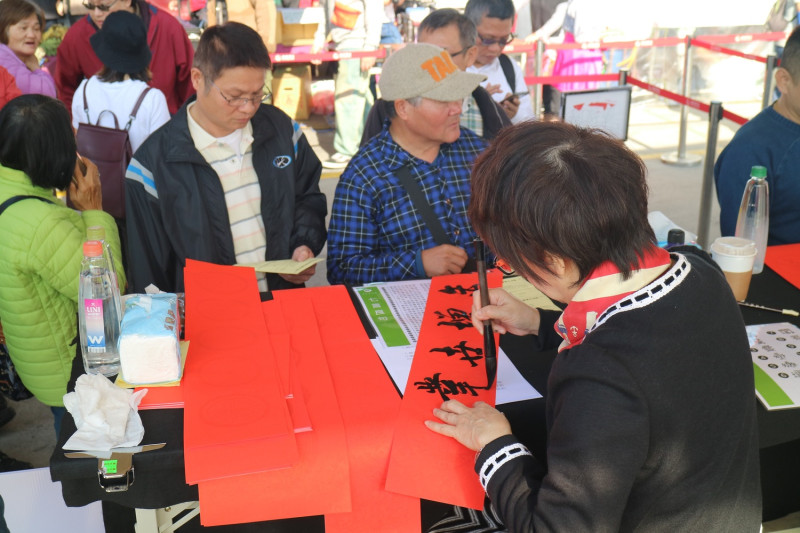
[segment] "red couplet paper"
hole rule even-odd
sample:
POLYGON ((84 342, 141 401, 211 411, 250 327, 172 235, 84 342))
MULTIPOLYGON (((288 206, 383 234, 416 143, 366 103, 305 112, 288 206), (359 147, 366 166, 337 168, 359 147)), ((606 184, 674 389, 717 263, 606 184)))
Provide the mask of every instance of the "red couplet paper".
POLYGON ((135 392, 144 388, 148 390, 138 407, 139 410, 173 408, 184 408, 183 394, 182 389, 179 385, 166 387, 136 387, 135 392))
MULTIPOLYGON (((478 289, 476 273, 433 277, 420 333, 394 434, 386 485, 387 490, 399 493, 476 509, 483 508, 484 494, 474 470, 475 453, 451 438, 434 433, 424 425, 424 421, 435 419, 431 411, 447 400, 454 399, 470 406, 479 400, 495 405, 495 384, 487 389, 487 378, 483 352, 483 336, 471 325, 472 292, 478 289)), ((499 272, 490 272, 489 287, 499 287, 503 279, 499 272)))
MULTIPOLYGON (((297 433, 296 438, 300 459, 290 468, 199 483, 202 524, 208 526, 347 512, 351 510, 351 495, 346 436, 338 402, 314 315, 307 308, 286 307, 277 299, 262 304, 263 315, 267 325, 273 350, 285 350, 290 363, 283 369, 288 373, 294 371, 298 378, 292 386, 294 398, 303 398, 312 431, 297 433)), ((287 293, 302 293, 306 290, 292 290, 287 293)), ((276 297, 283 291, 275 291, 276 297)))
POLYGON ((800 244, 787 244, 789 245, 768 246, 765 258, 765 263, 773 270, 797 288, 800 288, 800 244))
POLYGON ((310 431, 312 428, 300 382, 300 376, 296 366, 297 362, 291 355, 291 340, 282 312, 278 306, 262 304, 262 309, 268 332, 270 343, 278 368, 280 380, 287 403, 295 432, 310 431))
POLYGON ((299 459, 291 420, 278 377, 277 368, 269 344, 254 271, 248 268, 215 265, 189 260, 184 271, 186 294, 186 338, 192 342, 192 357, 187 359, 182 385, 184 400, 184 449, 187 483, 194 484, 202 481, 289 467, 299 459))
POLYGON ((286 316, 295 316, 313 313, 316 317, 347 434, 352 496, 352 512, 335 514, 329 513, 325 516, 326 533, 416 533, 421 530, 420 507, 419 499, 386 491, 385 483, 394 425, 401 400, 366 334, 346 288, 342 286, 330 286, 297 291, 283 291, 275 295, 289 311, 286 316))

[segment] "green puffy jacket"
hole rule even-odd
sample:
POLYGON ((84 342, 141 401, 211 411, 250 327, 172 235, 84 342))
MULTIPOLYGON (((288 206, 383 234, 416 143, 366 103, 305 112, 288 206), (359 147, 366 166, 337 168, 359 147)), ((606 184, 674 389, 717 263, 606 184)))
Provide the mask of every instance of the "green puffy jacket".
POLYGON ((23 172, 0 166, 0 203, 15 195, 36 195, 50 200, 50 204, 32 199, 22 200, 8 207, 0 217, 0 318, 11 358, 25 386, 43 403, 50 406, 62 406, 76 348, 73 342, 77 333, 78 280, 82 258, 82 246, 88 226, 103 225, 114 256, 121 288, 125 286, 125 277, 122 271, 120 240, 115 222, 109 214, 95 210, 78 212, 66 207, 53 197, 51 190, 35 187, 23 172))

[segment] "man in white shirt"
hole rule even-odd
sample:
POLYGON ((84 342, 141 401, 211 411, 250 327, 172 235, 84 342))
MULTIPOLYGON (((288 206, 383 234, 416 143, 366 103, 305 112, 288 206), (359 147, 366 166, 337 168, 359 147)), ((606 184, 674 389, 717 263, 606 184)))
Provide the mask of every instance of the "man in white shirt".
POLYGON ((487 75, 487 81, 482 84, 504 110, 513 124, 535 118, 536 114, 533 108, 529 90, 524 80, 524 73, 517 63, 501 53, 503 49, 514 37, 512 30, 515 13, 514 3, 510 0, 468 0, 465 9, 465 15, 475 23, 477 30, 476 44, 478 52, 475 64, 466 71, 487 75))

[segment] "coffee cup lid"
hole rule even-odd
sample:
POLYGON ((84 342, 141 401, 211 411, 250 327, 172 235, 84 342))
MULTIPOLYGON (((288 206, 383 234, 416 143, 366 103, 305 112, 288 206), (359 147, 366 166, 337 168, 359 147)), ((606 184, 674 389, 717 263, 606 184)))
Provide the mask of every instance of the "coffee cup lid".
POLYGON ((719 237, 711 244, 711 251, 721 254, 732 256, 751 256, 756 254, 756 247, 754 241, 747 239, 736 237, 719 237))

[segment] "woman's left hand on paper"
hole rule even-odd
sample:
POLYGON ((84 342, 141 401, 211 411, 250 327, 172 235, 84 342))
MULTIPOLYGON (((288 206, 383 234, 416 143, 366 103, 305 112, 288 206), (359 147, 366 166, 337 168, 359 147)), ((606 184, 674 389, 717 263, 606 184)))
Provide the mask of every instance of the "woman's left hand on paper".
POLYGON ((425 425, 434 432, 453 438, 463 445, 472 450, 479 451, 488 443, 500 437, 511 434, 511 427, 507 419, 501 412, 482 401, 476 402, 471 408, 456 400, 450 400, 443 403, 440 407, 433 410, 433 413, 440 421, 425 420, 425 425))

